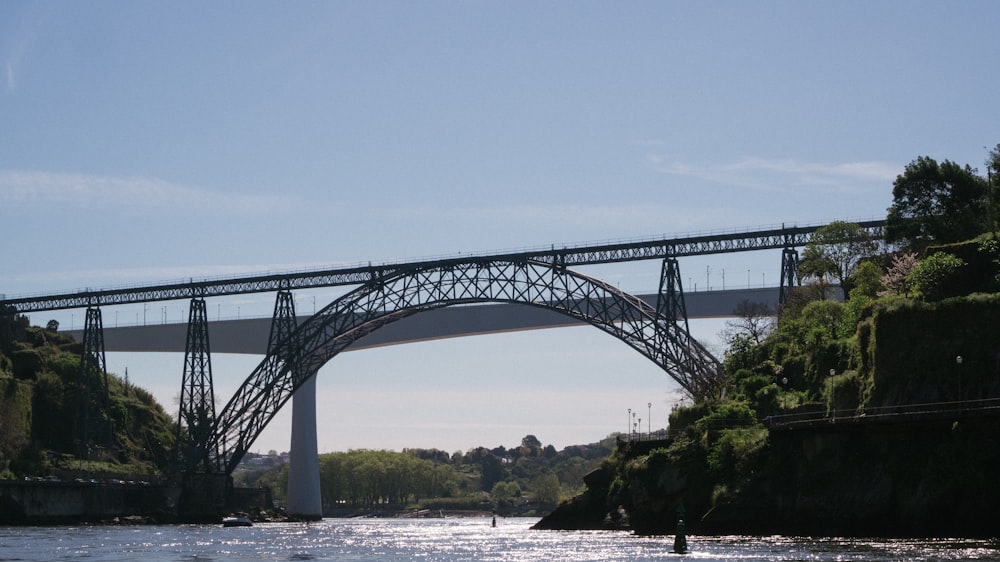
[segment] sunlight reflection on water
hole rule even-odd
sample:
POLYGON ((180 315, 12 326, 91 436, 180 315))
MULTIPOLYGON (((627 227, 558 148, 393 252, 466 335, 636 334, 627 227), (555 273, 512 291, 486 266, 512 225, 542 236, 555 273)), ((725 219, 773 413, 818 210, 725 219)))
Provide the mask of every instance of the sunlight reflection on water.
POLYGON ((691 552, 683 557, 672 552, 673 536, 641 537, 621 532, 586 531, 582 532, 533 531, 529 528, 537 519, 515 518, 498 520, 498 527, 492 529, 489 518, 440 519, 330 519, 311 524, 260 524, 247 528, 223 528, 218 525, 127 527, 76 527, 0 528, 0 560, 66 560, 84 558, 97 561, 141 560, 145 562, 174 561, 332 560, 347 561, 389 561, 418 560, 431 562, 564 560, 568 562, 681 560, 714 561, 821 561, 1000 560, 1000 543, 986 540, 894 539, 847 539, 774 537, 688 537, 691 552))

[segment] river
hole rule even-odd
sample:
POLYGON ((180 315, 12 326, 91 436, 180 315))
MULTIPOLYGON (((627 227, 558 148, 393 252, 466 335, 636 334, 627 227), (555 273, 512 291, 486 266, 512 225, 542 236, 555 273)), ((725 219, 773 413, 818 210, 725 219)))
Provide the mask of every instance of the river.
POLYGON ((835 561, 1000 560, 1000 541, 971 539, 828 539, 726 536, 714 537, 688 536, 689 555, 672 554, 673 537, 641 537, 622 532, 575 532, 533 531, 529 528, 537 519, 523 518, 498 519, 495 529, 488 518, 445 518, 441 519, 329 519, 309 524, 273 523, 241 528, 224 528, 219 525, 19 527, 0 527, 0 561, 46 561, 69 560, 158 562, 163 561, 280 561, 321 560, 386 562, 419 560, 433 562, 482 561, 650 561, 654 560, 731 561, 835 561))

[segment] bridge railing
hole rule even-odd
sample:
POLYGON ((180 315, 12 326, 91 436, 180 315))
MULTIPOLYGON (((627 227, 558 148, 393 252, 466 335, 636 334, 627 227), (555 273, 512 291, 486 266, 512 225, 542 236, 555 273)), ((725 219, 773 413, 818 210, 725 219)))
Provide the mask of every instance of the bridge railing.
MULTIPOLYGON (((822 226, 782 226, 778 228, 754 231, 744 230, 728 233, 645 239, 557 247, 553 245, 532 250, 511 253, 458 255, 430 261, 371 263, 314 270, 220 277, 105 289, 82 289, 55 294, 0 298, 0 306, 11 307, 23 313, 28 312, 173 300, 298 289, 357 285, 408 269, 439 266, 448 263, 498 258, 512 258, 573 266, 648 260, 676 257, 804 246, 813 232, 822 226)), ((874 220, 857 223, 880 239, 885 220, 874 220)))

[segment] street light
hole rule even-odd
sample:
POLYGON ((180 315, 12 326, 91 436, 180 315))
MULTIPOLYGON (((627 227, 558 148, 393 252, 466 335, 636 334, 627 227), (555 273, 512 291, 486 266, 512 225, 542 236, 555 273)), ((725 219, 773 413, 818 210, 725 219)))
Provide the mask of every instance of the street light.
POLYGON ((632 417, 631 407, 626 410, 628 411, 627 422, 627 433, 629 433, 629 440, 631 440, 631 435, 629 432, 629 428, 631 423, 632 417))
POLYGON ((963 407, 963 403, 962 382, 962 368, 963 358, 961 355, 957 355, 955 359, 957 367, 958 375, 958 398, 960 407, 960 411, 963 407))
MULTIPOLYGON (((829 380, 830 392, 830 399, 832 416, 831 419, 835 419, 835 411, 836 413, 835 404, 835 397, 834 393, 835 389, 832 379, 830 382, 829 380)), ((831 368, 829 371, 830 378, 834 377, 836 372, 834 368, 831 368)))
POLYGON ((651 402, 648 402, 647 405, 648 409, 647 426, 647 432, 650 436, 651 434, 651 402))

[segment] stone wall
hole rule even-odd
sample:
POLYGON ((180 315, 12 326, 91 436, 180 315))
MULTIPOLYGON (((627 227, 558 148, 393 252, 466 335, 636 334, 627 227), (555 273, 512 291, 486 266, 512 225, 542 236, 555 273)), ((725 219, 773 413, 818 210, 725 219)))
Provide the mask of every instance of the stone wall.
POLYGON ((162 522, 176 520, 180 492, 179 487, 150 484, 109 483, 99 482, 0 481, 0 524, 33 524, 112 520, 117 517, 139 516, 162 522))

